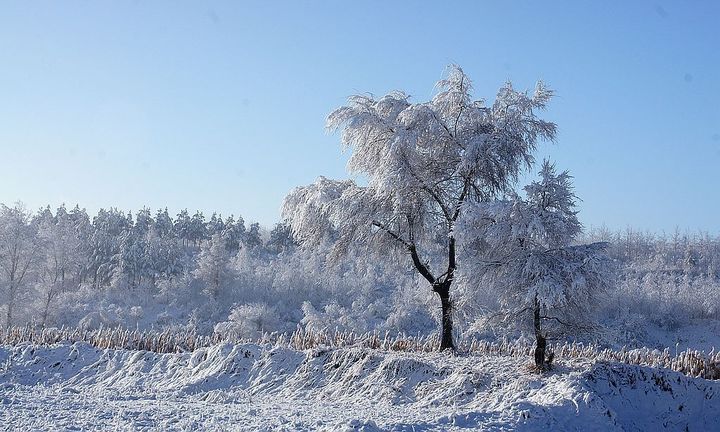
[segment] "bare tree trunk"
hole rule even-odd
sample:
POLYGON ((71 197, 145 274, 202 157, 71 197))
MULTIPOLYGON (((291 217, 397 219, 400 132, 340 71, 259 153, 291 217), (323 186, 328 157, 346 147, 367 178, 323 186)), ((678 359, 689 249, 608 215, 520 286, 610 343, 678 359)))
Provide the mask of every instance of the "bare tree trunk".
MULTIPOLYGON (((440 278, 436 278, 432 273, 428 267, 428 263, 421 260, 414 242, 412 232, 410 232, 410 241, 405 240, 397 233, 389 229, 383 224, 377 221, 373 221, 373 225, 383 230, 394 239, 401 243, 407 248, 416 269, 424 279, 430 283, 433 291, 437 293, 440 298, 442 311, 441 328, 441 350, 449 349, 454 350, 455 346, 452 333, 453 324, 452 313, 452 302, 450 298, 450 289, 456 268, 456 242, 454 236, 450 235, 448 243, 448 270, 440 278)), ((457 218, 460 211, 460 205, 451 220, 451 228, 453 223, 457 218)), ((461 198, 461 202, 466 192, 465 190, 461 198)))
POLYGON ((442 312, 441 345, 440 350, 450 349, 453 350, 455 349, 452 332, 453 327, 452 310, 452 304, 449 293, 450 283, 445 282, 434 288, 440 297, 442 312))
POLYGON ((45 302, 42 314, 42 320, 41 324, 42 328, 45 328, 47 321, 47 320, 49 313, 49 307, 52 300, 53 296, 52 292, 50 292, 46 295, 45 302))
POLYGON ((542 332, 541 323, 540 306, 536 296, 533 304, 534 324, 534 331, 536 339, 536 346, 534 354, 535 365, 539 369, 544 370, 550 368, 555 353, 547 353, 547 341, 546 336, 542 332))
POLYGON ((536 339, 536 347, 534 353, 534 357, 535 365, 542 370, 545 366, 545 358, 546 346, 547 342, 541 331, 540 314, 540 309, 536 299, 535 301, 534 306, 534 332, 536 339))

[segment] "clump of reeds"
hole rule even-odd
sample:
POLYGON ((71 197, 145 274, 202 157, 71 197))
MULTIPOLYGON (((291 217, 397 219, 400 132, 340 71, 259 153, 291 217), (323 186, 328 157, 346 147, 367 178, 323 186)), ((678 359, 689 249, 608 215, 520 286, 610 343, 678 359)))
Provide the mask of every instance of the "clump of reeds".
MULTIPOLYGON (((366 333, 307 329, 299 327, 291 334, 266 333, 256 340, 236 338, 223 338, 220 334, 200 335, 190 330, 170 331, 145 331, 103 327, 92 330, 76 328, 42 328, 29 326, 0 329, 0 345, 17 345, 23 343, 50 345, 62 342, 67 343, 84 342, 101 349, 143 350, 160 353, 187 352, 224 342, 237 343, 256 343, 299 350, 356 347, 388 351, 415 352, 437 352, 441 343, 436 335, 411 335, 374 331, 366 333)), ((575 359, 587 359, 593 361, 608 361, 670 369, 690 376, 708 379, 720 379, 720 352, 712 351, 708 353, 691 349, 673 354, 667 349, 662 351, 645 348, 614 350, 591 344, 573 343, 559 343, 547 348, 555 353, 556 358, 575 359)), ((534 347, 530 344, 521 341, 468 339, 459 341, 456 352, 460 354, 523 357, 530 357, 534 347)))

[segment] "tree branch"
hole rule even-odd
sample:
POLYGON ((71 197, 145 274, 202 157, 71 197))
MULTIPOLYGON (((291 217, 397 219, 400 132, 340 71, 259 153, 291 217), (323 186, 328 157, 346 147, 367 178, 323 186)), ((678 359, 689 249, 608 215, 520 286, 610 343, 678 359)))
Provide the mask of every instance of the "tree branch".
POLYGON ((419 272, 431 285, 436 285, 437 280, 432 274, 429 270, 426 265, 421 262, 414 244, 410 244, 408 248, 414 265, 419 272))
POLYGON ((371 223, 373 225, 384 231, 394 239, 404 245, 408 249, 415 267, 418 271, 429 283, 434 285, 437 281, 437 280, 428 269, 426 264, 423 264, 419 257, 415 244, 413 242, 409 242, 405 240, 397 233, 387 227, 383 224, 376 220, 371 223))
POLYGON ((546 316, 542 316, 539 318, 547 320, 553 320, 564 326, 577 328, 583 330, 589 330, 593 328, 590 326, 586 326, 579 324, 573 324, 565 322, 556 317, 546 316))
POLYGON ((451 219, 453 223, 456 221, 460 214, 462 205, 469 191, 472 184, 469 178, 466 178, 464 183, 463 188, 457 202, 454 214, 453 214, 451 219))
MULTIPOLYGON (((460 108, 454 122, 454 132, 453 137, 457 137, 457 128, 459 121, 460 118, 465 107, 465 103, 461 103, 460 108)), ((460 87, 462 91, 464 83, 465 78, 464 73, 461 78, 460 87)))
POLYGON ((410 248, 411 245, 412 244, 405 240, 397 233, 388 228, 378 221, 377 220, 373 220, 371 225, 375 226, 384 231, 394 239, 403 244, 406 248, 410 248))

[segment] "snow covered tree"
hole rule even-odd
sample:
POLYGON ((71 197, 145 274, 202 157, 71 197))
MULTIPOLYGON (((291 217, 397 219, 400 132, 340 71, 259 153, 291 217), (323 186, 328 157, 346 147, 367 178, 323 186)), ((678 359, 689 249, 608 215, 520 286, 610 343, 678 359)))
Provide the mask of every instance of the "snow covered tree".
POLYGON ((228 321, 219 323, 214 327, 214 331, 219 334, 228 339, 233 339, 242 338, 256 340, 265 333, 275 331, 281 326, 277 311, 274 307, 262 302, 235 306, 231 311, 228 321))
POLYGON ((203 213, 199 211, 197 211, 192 217, 190 221, 189 232, 188 234, 189 238, 193 243, 196 246, 204 240, 208 238, 208 232, 207 225, 205 221, 205 217, 203 213))
POLYGON ((176 238, 167 235, 163 236, 157 230, 153 229, 148 233, 146 242, 147 244, 147 259, 149 267, 148 271, 153 286, 158 279, 170 279, 181 274, 183 270, 182 253, 180 244, 176 238))
POLYGON ((225 238, 227 250, 232 254, 236 253, 240 250, 242 239, 244 238, 246 231, 243 218, 240 215, 236 221, 231 214, 225 222, 225 228, 223 232, 223 237, 225 238))
POLYGON ((132 218, 113 208, 109 210, 100 209, 93 220, 91 237, 89 241, 89 248, 90 256, 88 269, 93 279, 93 283, 96 288, 107 285, 120 269, 121 259, 122 240, 129 231, 132 225, 132 218))
POLYGON ((12 326, 13 321, 13 314, 19 299, 28 289, 27 278, 38 258, 38 243, 35 231, 36 227, 31 222, 31 215, 22 204, 18 203, 13 207, 9 207, 3 204, 0 208, 0 271, 2 271, 2 281, 4 286, 6 310, 6 327, 12 326))
POLYGON ((174 228, 172 219, 169 214, 167 208, 163 210, 159 210, 157 211, 153 227, 155 232, 159 237, 164 238, 169 237, 174 235, 174 228))
POLYGON ((287 224, 281 223, 277 223, 270 233, 266 248, 273 253, 278 254, 287 250, 291 250, 296 244, 292 236, 291 228, 287 224))
POLYGON ((501 87, 494 102, 488 106, 481 100, 473 100, 471 82, 459 66, 451 66, 447 77, 437 84, 438 92, 429 102, 411 103, 408 95, 396 91, 378 99, 367 95, 351 96, 348 105, 331 112, 327 121, 328 129, 340 131, 343 147, 352 150, 348 165, 349 173, 367 178, 367 186, 358 185, 353 180, 337 181, 320 178, 316 183, 293 190, 284 202, 284 216, 290 224, 297 239, 305 244, 317 244, 331 233, 335 240, 333 255, 343 254, 352 246, 361 245, 386 254, 398 253, 409 257, 414 267, 438 296, 441 306, 441 349, 454 349, 451 288, 458 264, 456 241, 466 234, 455 229, 467 203, 492 201, 509 190, 523 170, 531 165, 538 139, 554 139, 556 126, 535 116, 537 111, 545 107, 553 93, 540 82, 531 95, 514 90, 509 82, 501 87))
POLYGON ((572 188, 570 175, 566 172, 556 174, 553 166, 545 160, 540 173, 540 179, 525 187, 526 199, 514 195, 511 200, 477 204, 468 212, 471 216, 466 222, 477 230, 482 247, 474 247, 478 252, 475 261, 480 265, 475 274, 481 277, 473 282, 500 293, 502 316, 514 323, 523 322, 522 316, 532 317, 532 327, 536 341, 535 362, 537 367, 544 368, 553 357, 546 354, 548 331, 559 328, 571 332, 589 328, 594 307, 598 304, 598 298, 608 286, 611 276, 611 266, 604 251, 607 244, 572 245, 582 228, 577 218, 576 199, 572 188))
POLYGON ((143 233, 143 229, 137 230, 134 229, 123 234, 121 242, 120 253, 120 268, 130 287, 134 288, 139 287, 149 272, 149 262, 147 252, 148 247, 145 234, 143 233))
POLYGON ((52 219, 45 218, 39 223, 38 236, 39 245, 42 249, 39 259, 39 273, 37 285, 42 306, 40 325, 46 325, 53 302, 57 296, 68 289, 70 283, 79 281, 82 259, 82 243, 76 225, 71 216, 61 207, 56 211, 56 216, 52 219))
POLYGON ((259 223, 251 223, 249 230, 246 231, 243 241, 245 245, 251 249, 262 245, 263 243, 261 235, 260 227, 259 223))
POLYGON ((225 240, 218 234, 214 234, 210 240, 202 245, 198 260, 198 267, 193 274, 205 283, 205 292, 214 299, 218 297, 220 290, 226 281, 229 275, 229 262, 230 258, 225 246, 225 240))
POLYGON ((138 237, 141 237, 147 234, 147 233, 154 224, 151 214, 150 209, 144 206, 136 215, 135 222, 132 230, 136 233, 138 237))
POLYGON ((188 246, 191 238, 191 219, 187 210, 188 209, 184 209, 179 213, 178 213, 175 219, 174 226, 174 230, 177 235, 181 240, 184 246, 188 246))
POLYGON ((225 229, 225 224, 222 218, 222 215, 218 215, 217 213, 213 213, 210 219, 207 224, 207 231, 209 236, 216 234, 222 234, 225 229))

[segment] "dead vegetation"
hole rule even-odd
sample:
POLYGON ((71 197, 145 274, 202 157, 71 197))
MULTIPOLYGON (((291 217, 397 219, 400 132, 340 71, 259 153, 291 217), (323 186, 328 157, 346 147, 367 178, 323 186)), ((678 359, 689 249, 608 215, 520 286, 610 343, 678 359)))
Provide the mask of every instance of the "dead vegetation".
MULTIPOLYGON (((299 350, 358 347, 388 351, 415 352, 437 352, 441 348, 438 336, 412 336, 378 331, 361 334, 338 331, 316 331, 299 328, 291 334, 265 334, 258 340, 224 339, 218 334, 207 336, 188 331, 161 332, 132 330, 120 328, 103 328, 92 330, 73 328, 42 328, 26 326, 0 329, 0 345, 16 345, 27 343, 42 345, 82 342, 101 349, 145 350, 160 353, 188 352, 222 342, 241 343, 255 343, 299 350)), ((720 352, 712 351, 708 353, 690 349, 673 355, 668 348, 662 351, 647 348, 614 350, 590 344, 572 343, 558 343, 548 346, 557 359, 582 359, 623 363, 670 369, 690 376, 715 380, 720 378, 720 352)), ((492 355, 532 358, 534 351, 533 345, 520 341, 492 341, 472 339, 458 341, 456 353, 462 355, 492 355)))

